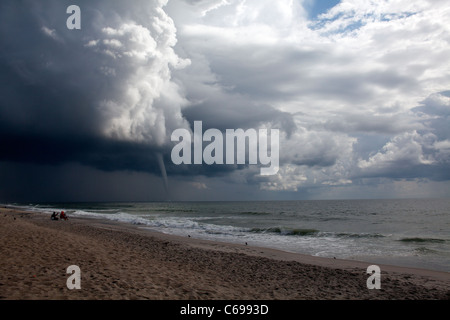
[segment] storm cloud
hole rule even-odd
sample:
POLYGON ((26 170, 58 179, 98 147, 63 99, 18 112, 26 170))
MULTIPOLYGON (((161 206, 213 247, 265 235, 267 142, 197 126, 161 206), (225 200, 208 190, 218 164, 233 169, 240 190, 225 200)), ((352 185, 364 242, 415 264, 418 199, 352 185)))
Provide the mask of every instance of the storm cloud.
MULTIPOLYGON (((415 196, 427 188, 427 197, 439 187, 448 197, 450 154, 450 79, 449 66, 450 46, 449 14, 447 1, 389 1, 377 2, 346 0, 321 2, 320 10, 310 1, 229 0, 89 1, 6 1, 0 3, 0 146, 1 200, 24 199, 34 191, 37 199, 43 181, 53 190, 61 184, 73 185, 64 192, 42 191, 43 199, 80 199, 78 189, 87 189, 80 198, 94 200, 96 191, 89 185, 119 185, 117 191, 108 189, 112 199, 133 199, 133 188, 139 200, 163 199, 161 190, 168 189, 173 199, 202 198, 206 193, 212 199, 234 199, 241 189, 238 199, 284 198, 364 197, 379 196, 415 196), (203 121, 204 129, 280 129, 280 172, 275 176, 261 177, 254 166, 176 166, 170 161, 171 133, 180 128, 191 130, 194 121, 203 121), (67 7, 74 4, 81 8, 81 30, 66 29, 67 7), (161 168, 167 171, 168 185, 161 180, 161 168)), ((108 192, 101 191, 98 198, 105 199, 108 192)))
POLYGON ((130 169, 140 169, 139 159, 146 160, 145 152, 161 149, 167 144, 166 136, 176 128, 188 126, 180 113, 186 102, 177 85, 171 81, 171 70, 189 65, 189 60, 180 59, 172 49, 176 42, 175 28, 172 21, 162 9, 164 2, 135 1, 134 6, 126 6, 123 1, 80 1, 79 5, 82 9, 83 25, 82 30, 76 31, 65 29, 67 1, 49 1, 44 3, 31 1, 2 2, 1 14, 2 24, 1 88, 0 123, 4 159, 11 160, 48 163, 77 161, 103 169, 127 169, 123 157, 129 158, 130 169), (136 162, 135 168, 131 162, 134 157, 136 162))

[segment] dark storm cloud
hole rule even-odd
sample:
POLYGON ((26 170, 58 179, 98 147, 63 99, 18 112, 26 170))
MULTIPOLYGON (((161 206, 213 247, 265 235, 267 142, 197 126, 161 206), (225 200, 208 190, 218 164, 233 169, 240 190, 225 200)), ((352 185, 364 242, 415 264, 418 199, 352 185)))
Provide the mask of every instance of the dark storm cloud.
POLYGON ((24 163, 1 162, 0 167, 0 201, 9 201, 30 203, 43 202, 116 201, 138 201, 159 200, 167 198, 161 177, 150 174, 122 171, 109 172, 71 163, 58 166, 40 165, 24 163))
POLYGON ((183 99, 176 85, 170 82, 170 70, 182 64, 171 48, 176 42, 172 22, 161 9, 164 2, 152 2, 138 1, 130 5, 124 1, 77 1, 82 9, 82 30, 70 30, 66 29, 66 8, 73 2, 67 1, 2 1, 0 5, 0 39, 2 50, 0 57, 0 139, 1 146, 0 161, 12 161, 45 164, 59 164, 67 162, 76 162, 103 170, 131 170, 153 172, 159 171, 154 152, 161 152, 168 149, 167 136, 173 129, 185 126, 180 111, 183 99))
POLYGON ((129 170, 159 173, 159 169, 156 157, 156 153, 162 151, 155 148, 153 149, 146 145, 127 142, 120 142, 89 136, 82 136, 74 134, 70 135, 66 133, 59 136, 20 135, 4 134, 0 131, 1 135, 0 142, 2 146, 2 150, 1 161, 23 162, 39 164, 57 165, 74 162, 106 171, 129 170))
POLYGON ((170 164, 170 135, 173 129, 187 126, 195 120, 204 120, 205 126, 219 129, 256 127, 263 123, 270 123, 290 134, 296 129, 291 115, 262 104, 249 104, 247 100, 237 96, 231 100, 229 95, 209 95, 210 101, 198 104, 194 103, 182 110, 185 99, 175 83, 171 82, 171 72, 182 62, 170 48, 176 43, 175 30, 170 20, 161 10, 163 1, 148 5, 144 0, 129 5, 124 1, 79 1, 82 11, 82 29, 78 31, 67 30, 66 25, 68 1, 7 1, 1 3, 1 39, 3 50, 0 59, 1 80, 0 116, 0 140, 3 149, 0 160, 46 164, 59 164, 74 162, 106 171, 131 170, 157 173, 159 169, 155 155, 157 151, 163 153, 168 173, 196 175, 200 174, 211 175, 228 173, 243 166, 177 167, 170 164))

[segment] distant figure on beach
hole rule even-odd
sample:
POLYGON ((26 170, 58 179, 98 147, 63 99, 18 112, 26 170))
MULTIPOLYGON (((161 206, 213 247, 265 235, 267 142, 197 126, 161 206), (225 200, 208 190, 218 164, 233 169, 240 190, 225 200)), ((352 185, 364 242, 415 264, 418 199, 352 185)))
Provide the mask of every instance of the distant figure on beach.
POLYGON ((60 218, 63 220, 68 220, 68 218, 66 214, 65 215, 64 211, 61 211, 60 218))
POLYGON ((53 214, 51 216, 51 220, 60 220, 58 218, 58 214, 60 213, 53 212, 53 214))

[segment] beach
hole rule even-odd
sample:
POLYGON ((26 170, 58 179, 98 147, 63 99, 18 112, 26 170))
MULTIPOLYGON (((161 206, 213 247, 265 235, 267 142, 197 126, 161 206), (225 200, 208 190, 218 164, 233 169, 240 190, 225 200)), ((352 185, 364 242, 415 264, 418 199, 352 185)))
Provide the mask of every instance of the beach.
POLYGON ((240 244, 225 243, 164 234, 148 230, 135 225, 105 220, 79 217, 70 217, 68 221, 50 221, 50 214, 35 213, 7 207, 0 209, 0 299, 7 300, 401 300, 405 299, 436 300, 450 299, 450 274, 446 272, 385 265, 379 265, 381 272, 381 290, 371 290, 367 289, 367 268, 370 263, 356 261, 317 257, 240 244), (81 272, 81 289, 69 290, 66 283, 71 274, 67 274, 67 267, 77 265, 81 272))

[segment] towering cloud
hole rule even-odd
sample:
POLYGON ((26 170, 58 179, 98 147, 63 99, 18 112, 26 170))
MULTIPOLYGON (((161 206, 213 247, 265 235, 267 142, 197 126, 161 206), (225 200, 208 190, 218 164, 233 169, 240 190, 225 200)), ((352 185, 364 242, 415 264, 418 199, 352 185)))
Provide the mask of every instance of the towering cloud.
POLYGON ((135 1, 131 7, 123 1, 78 1, 82 11, 82 30, 67 30, 66 23, 66 1, 48 1, 44 3, 31 1, 7 1, 1 3, 1 32, 2 54, 0 61, 2 72, 2 97, 0 107, 0 121, 4 139, 25 139, 25 134, 42 138, 44 144, 66 137, 75 137, 98 140, 128 142, 147 145, 152 148, 161 148, 169 141, 168 137, 175 128, 187 127, 180 110, 187 103, 178 85, 172 81, 171 71, 189 65, 189 60, 180 58, 173 49, 176 43, 176 31, 172 19, 162 10, 167 1, 135 1))
MULTIPOLYGON (((152 15, 148 17, 146 23, 142 24, 130 19, 122 19, 108 27, 104 27, 88 37, 84 45, 100 64, 91 66, 97 70, 109 86, 109 91, 98 97, 97 106, 103 120, 102 129, 105 136, 121 140, 142 142, 160 146, 167 143, 167 134, 176 128, 184 126, 181 113, 181 108, 186 102, 180 92, 179 88, 171 79, 171 68, 182 68, 189 64, 188 60, 181 59, 173 52, 173 47, 176 43, 176 31, 172 21, 162 9, 163 1, 151 8, 152 15)), ((148 2, 140 4, 145 7, 155 2, 148 2)), ((124 11, 119 13, 124 16, 124 11)))

